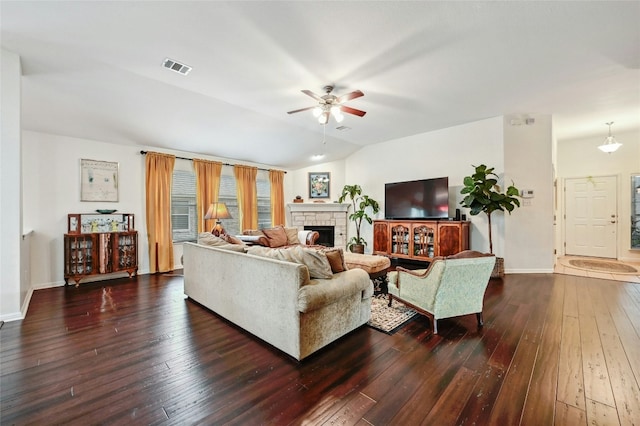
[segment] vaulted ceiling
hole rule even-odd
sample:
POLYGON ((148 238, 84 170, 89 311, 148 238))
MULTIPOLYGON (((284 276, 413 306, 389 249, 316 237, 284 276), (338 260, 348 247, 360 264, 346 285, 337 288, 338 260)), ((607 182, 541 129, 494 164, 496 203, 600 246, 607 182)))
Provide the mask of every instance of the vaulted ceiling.
POLYGON ((40 2, 3 0, 0 4, 2 48, 20 54, 23 72, 23 129, 123 144, 145 145, 293 168, 309 165, 313 154, 326 153, 325 161, 341 159, 364 146, 501 115, 553 114, 555 134, 559 140, 606 134, 605 122, 614 120, 613 133, 640 128, 640 2, 426 2, 366 1, 356 2, 312 1, 281 2, 198 1, 40 2), (350 101, 348 105, 368 112, 363 118, 347 114, 343 122, 323 126, 308 112, 289 115, 285 112, 313 105, 314 100, 300 92, 305 88, 321 95, 323 86, 332 83, 337 95, 360 89, 366 96, 350 101), (186 77, 160 66, 166 57, 191 65, 193 69, 186 77))

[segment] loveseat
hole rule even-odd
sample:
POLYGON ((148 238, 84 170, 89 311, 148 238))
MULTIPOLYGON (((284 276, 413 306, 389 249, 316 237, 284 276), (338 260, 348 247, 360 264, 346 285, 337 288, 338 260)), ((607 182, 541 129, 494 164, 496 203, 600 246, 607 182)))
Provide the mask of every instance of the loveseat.
MULTIPOLYGON (((356 269, 333 273, 328 279, 310 278, 309 269, 305 264, 192 243, 184 243, 184 281, 185 293, 189 298, 298 360, 301 360, 344 335, 366 323, 370 318, 373 286, 366 271, 356 269)), ((297 252, 310 249, 299 247, 291 248, 297 252)), ((255 247, 266 250, 285 250, 255 247)))

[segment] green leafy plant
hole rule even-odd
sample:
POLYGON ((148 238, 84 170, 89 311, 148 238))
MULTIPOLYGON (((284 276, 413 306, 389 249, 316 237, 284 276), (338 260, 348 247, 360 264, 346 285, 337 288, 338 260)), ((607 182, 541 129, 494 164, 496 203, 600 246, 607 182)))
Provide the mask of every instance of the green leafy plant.
POLYGON ((494 172, 494 168, 489 168, 483 164, 479 166, 475 166, 475 173, 464 178, 464 186, 461 191, 461 194, 466 196, 460 203, 463 207, 470 208, 470 215, 477 215, 482 212, 487 213, 489 232, 489 245, 490 253, 493 253, 491 225, 491 216, 494 211, 506 211, 510 214, 516 207, 520 207, 520 202, 518 199, 520 192, 512 183, 504 193, 498 184, 498 177, 494 172))
POLYGON ((368 215, 367 210, 370 209, 374 215, 379 212, 380 208, 378 202, 366 195, 362 195, 362 188, 358 185, 345 185, 340 196, 338 201, 341 203, 348 199, 351 203, 354 211, 349 215, 349 219, 355 223, 356 229, 356 235, 349 240, 347 247, 349 249, 354 245, 359 245, 366 246, 366 242, 361 236, 361 225, 363 220, 365 220, 370 224, 372 224, 372 218, 368 215))

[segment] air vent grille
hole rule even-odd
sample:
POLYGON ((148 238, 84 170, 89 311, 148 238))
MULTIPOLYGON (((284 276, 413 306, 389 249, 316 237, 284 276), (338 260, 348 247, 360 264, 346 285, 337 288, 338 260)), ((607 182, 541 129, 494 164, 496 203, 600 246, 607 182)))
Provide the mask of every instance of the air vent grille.
POLYGON ((178 62, 169 58, 166 58, 163 63, 163 67, 184 75, 187 75, 192 69, 193 68, 189 66, 178 62))

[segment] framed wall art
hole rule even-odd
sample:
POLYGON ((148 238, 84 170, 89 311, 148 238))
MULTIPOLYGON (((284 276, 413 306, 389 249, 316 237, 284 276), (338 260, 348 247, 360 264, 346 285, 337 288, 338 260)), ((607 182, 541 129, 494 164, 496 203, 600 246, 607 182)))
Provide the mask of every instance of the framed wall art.
POLYGON ((118 188, 119 184, 118 179, 119 164, 116 162, 111 162, 85 159, 81 159, 80 167, 81 183, 81 201, 118 202, 118 188))
POLYGON ((309 172, 309 199, 325 199, 330 198, 330 172, 309 172))

